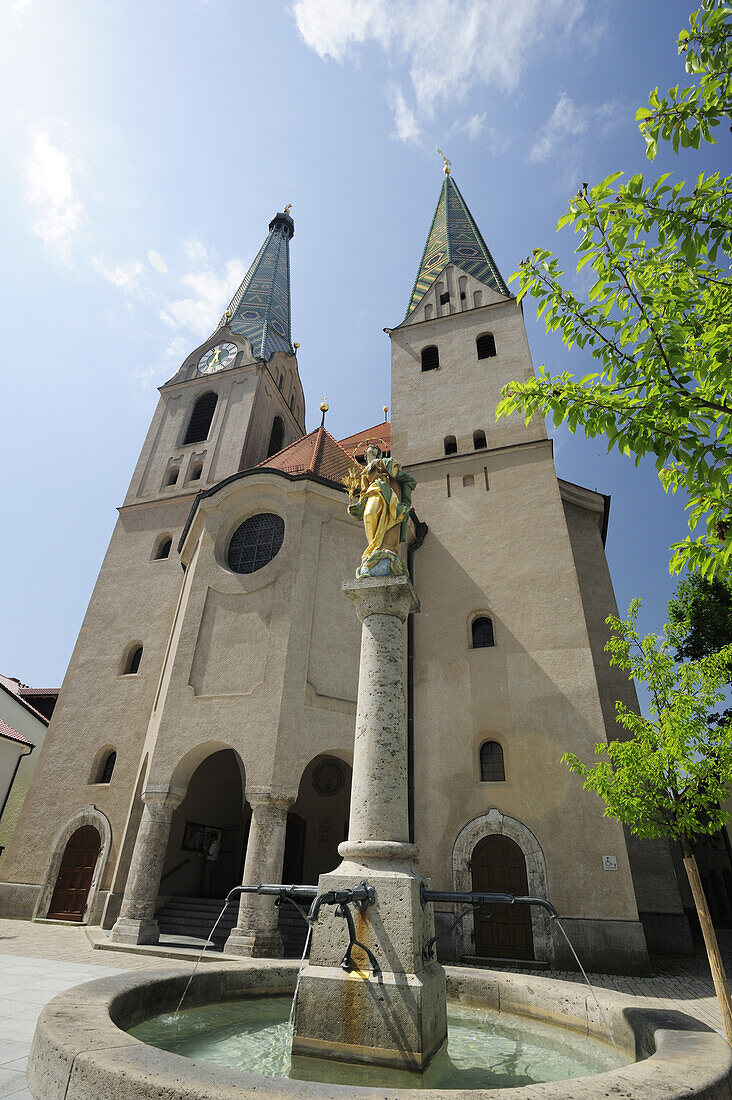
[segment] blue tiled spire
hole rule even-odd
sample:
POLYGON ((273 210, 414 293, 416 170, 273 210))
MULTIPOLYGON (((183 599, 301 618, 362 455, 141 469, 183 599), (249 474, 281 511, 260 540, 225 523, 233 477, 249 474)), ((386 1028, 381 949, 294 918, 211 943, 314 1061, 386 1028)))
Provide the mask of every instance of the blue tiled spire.
POLYGON ((407 310, 408 316, 448 263, 452 263, 500 294, 510 297, 508 290, 473 218, 452 176, 446 174, 407 310))
POLYGON ((233 333, 244 335, 250 341, 255 358, 269 361, 277 351, 294 354, 291 342, 289 242, 294 234, 294 221, 288 212, 276 213, 269 225, 269 233, 220 322, 218 328, 228 326, 233 333))

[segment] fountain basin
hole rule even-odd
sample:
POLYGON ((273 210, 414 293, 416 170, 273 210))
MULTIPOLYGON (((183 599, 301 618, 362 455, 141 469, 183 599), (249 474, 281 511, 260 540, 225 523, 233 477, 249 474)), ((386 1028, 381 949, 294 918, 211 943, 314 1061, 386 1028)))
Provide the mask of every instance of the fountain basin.
MULTIPOLYGON (((146 1045, 126 1030, 166 1011, 173 1011, 191 974, 188 970, 126 975, 94 981, 62 993, 45 1007, 38 1021, 28 1065, 28 1083, 36 1100, 240 1100, 284 1100, 301 1096, 309 1100, 408 1100, 462 1095, 434 1090, 358 1087, 273 1078, 193 1060, 146 1045)), ((642 1001, 598 988, 597 996, 618 1049, 633 1060, 632 1064, 597 1075, 505 1089, 475 1089, 461 1094, 476 1100, 514 1100, 590 1100, 611 1095, 617 1100, 645 1097, 730 1099, 732 1076, 732 1050, 720 1035, 683 1013, 648 1007, 642 1001)), ((605 1025, 586 987, 539 976, 447 967, 447 995, 451 1002, 522 1016, 607 1039, 605 1025)), ((234 999, 293 993, 298 964, 272 960, 254 960, 247 966, 210 965, 196 973, 186 1000, 187 1007, 234 999)))

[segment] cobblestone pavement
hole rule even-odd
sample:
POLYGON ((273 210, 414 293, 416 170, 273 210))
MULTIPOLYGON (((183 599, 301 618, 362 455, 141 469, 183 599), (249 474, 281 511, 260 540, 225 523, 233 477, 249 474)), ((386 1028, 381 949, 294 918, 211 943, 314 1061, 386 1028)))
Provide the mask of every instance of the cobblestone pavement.
MULTIPOLYGON (((58 993, 83 982, 125 971, 179 967, 183 961, 93 949, 82 928, 0 919, 0 1100, 34 1100, 25 1083, 25 1066, 36 1021, 43 1006, 58 993)), ((695 958, 653 959, 651 977, 626 977, 589 974, 590 979, 596 986, 648 999, 649 1003, 683 1011, 698 1018, 717 1031, 722 1032, 721 1020, 705 955, 700 951, 695 958)), ((732 934, 720 933, 720 947, 729 972, 732 967, 732 934)), ((541 975, 575 982, 584 980, 577 973, 542 970, 541 975)), ((520 967, 505 967, 508 972, 523 972, 520 967)))

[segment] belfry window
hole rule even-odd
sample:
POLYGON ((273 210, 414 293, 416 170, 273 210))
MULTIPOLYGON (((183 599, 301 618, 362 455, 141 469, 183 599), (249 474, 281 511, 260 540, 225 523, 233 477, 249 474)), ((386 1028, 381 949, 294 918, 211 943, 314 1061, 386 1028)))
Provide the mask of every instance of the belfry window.
POLYGON ((284 437, 284 423, 281 417, 276 416, 273 421, 267 452, 267 457, 277 454, 282 448, 284 437))
POLYGON ((183 443, 187 444, 205 441, 208 437, 217 403, 217 393, 209 392, 200 396, 194 403, 183 443))
POLYGON ((173 466, 169 471, 166 483, 166 486, 172 486, 176 484, 178 479, 179 471, 179 467, 173 466))
POLYGON ((439 354, 437 346, 432 345, 422 349, 421 354, 421 370, 424 371, 439 369, 439 354))
POLYGON ((505 770, 502 746, 497 741, 487 741, 482 744, 480 751, 481 782, 500 782, 505 781, 505 770))
POLYGON ((172 538, 166 535, 157 540, 153 555, 153 560, 159 560, 168 558, 172 547, 172 538))
POLYGON ((478 336, 476 340, 477 357, 479 360, 497 356, 496 348, 494 336, 490 333, 485 333, 478 336))
POLYGON ((495 646, 493 623, 489 617, 485 616, 479 616, 474 619, 471 625, 472 648, 483 648, 495 646))
POLYGON ((457 454, 457 445, 456 436, 451 435, 444 438, 444 451, 445 455, 457 454))
POLYGON ((485 432, 481 430, 476 430, 473 434, 474 450, 485 449, 487 445, 485 432))
POLYGON ((123 669, 123 674, 128 675, 136 674, 139 670, 144 647, 137 645, 130 650, 127 656, 123 669))
POLYGON ((203 466, 202 462, 199 461, 192 464, 189 475, 189 481, 195 481, 200 480, 202 472, 203 466))
POLYGON ((111 751, 104 760, 98 781, 99 783, 108 784, 110 783, 116 762, 117 755, 115 751, 111 751))

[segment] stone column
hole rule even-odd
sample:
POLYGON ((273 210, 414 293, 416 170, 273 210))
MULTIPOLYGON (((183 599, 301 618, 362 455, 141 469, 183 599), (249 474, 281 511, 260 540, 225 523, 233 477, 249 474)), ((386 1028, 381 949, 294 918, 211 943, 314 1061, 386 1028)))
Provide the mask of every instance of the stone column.
POLYGON ((363 912, 354 911, 356 937, 373 951, 381 972, 372 974, 365 954, 356 948, 352 956, 360 968, 345 974, 338 966, 348 941, 345 921, 325 905, 314 929, 309 964, 303 968, 295 1010, 293 1053, 423 1071, 447 1042, 445 975, 438 963, 422 959, 423 947, 434 933, 432 905, 421 907, 417 847, 409 843, 408 818, 406 703, 404 668, 404 623, 420 606, 408 576, 366 577, 342 586, 362 622, 362 635, 349 836, 338 848, 344 863, 318 881, 321 891, 349 887, 366 878, 375 888, 376 904, 363 912))
POLYGON ((133 944, 150 944, 159 942, 159 928, 154 916, 173 813, 185 797, 185 790, 165 787, 149 787, 142 792, 143 810, 119 917, 111 930, 110 939, 114 942, 133 944))
MULTIPOLYGON (((252 815, 246 853, 242 885, 258 885, 264 883, 280 883, 284 859, 287 812, 296 799, 296 795, 259 788, 247 787, 246 795, 251 807, 252 815)), ((283 957, 283 947, 278 925, 278 911, 274 904, 274 898, 253 894, 242 894, 240 900, 237 924, 232 930, 225 945, 224 952, 249 957, 283 957)))

